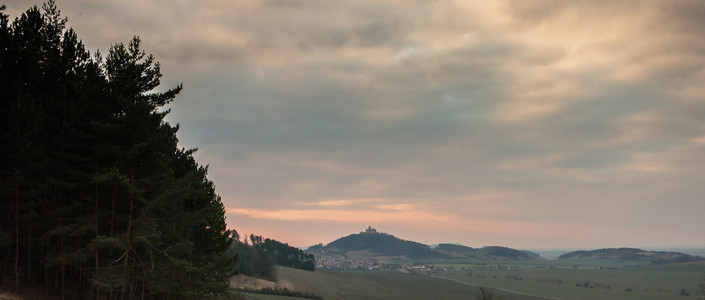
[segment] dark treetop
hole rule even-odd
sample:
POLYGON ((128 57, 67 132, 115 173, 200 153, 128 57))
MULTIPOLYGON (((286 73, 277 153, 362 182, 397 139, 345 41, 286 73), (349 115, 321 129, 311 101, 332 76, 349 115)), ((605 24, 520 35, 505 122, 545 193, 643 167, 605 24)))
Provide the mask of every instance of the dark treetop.
POLYGON ((153 57, 140 49, 140 39, 136 37, 126 44, 118 43, 111 46, 105 58, 98 53, 91 56, 73 30, 67 26, 54 2, 50 1, 41 8, 33 7, 12 21, 0 10, 0 140, 3 151, 0 160, 0 269, 10 271, 13 290, 21 283, 42 285, 51 293, 63 298, 102 297, 132 298, 153 295, 193 297, 227 292, 230 260, 224 254, 231 241, 224 219, 224 208, 212 182, 206 178, 207 168, 198 164, 192 155, 195 150, 178 149, 176 133, 179 129, 163 120, 170 110, 164 108, 182 90, 180 85, 162 92, 154 92, 160 84, 160 66, 153 57))

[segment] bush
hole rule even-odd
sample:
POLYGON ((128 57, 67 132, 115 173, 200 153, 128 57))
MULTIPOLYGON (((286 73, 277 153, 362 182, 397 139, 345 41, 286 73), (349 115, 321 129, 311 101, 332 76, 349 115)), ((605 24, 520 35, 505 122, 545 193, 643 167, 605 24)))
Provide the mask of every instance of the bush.
POLYGON ((506 297, 503 295, 492 292, 489 288, 485 287, 480 287, 476 293, 475 298, 477 300, 512 300, 512 298, 506 297))

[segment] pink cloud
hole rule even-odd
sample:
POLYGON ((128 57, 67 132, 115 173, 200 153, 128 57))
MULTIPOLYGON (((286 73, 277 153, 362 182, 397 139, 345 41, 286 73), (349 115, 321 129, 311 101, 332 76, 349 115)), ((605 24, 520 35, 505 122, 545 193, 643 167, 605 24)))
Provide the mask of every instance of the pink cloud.
POLYGON ((440 222, 449 220, 449 216, 440 214, 435 214, 417 210, 411 209, 407 206, 391 206, 382 211, 372 210, 352 210, 330 209, 320 209, 306 210, 294 209, 272 210, 237 208, 227 209, 227 213, 243 215, 258 219, 294 221, 308 220, 342 222, 359 222, 363 221, 383 223, 384 222, 409 221, 431 221, 440 222))

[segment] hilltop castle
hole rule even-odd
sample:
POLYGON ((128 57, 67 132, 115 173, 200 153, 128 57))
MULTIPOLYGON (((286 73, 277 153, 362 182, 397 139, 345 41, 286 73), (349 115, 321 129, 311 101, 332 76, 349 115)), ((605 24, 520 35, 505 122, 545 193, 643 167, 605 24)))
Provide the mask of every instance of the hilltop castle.
POLYGON ((369 234, 376 234, 378 233, 376 229, 375 229, 370 226, 368 226, 368 227, 364 232, 364 233, 369 234))

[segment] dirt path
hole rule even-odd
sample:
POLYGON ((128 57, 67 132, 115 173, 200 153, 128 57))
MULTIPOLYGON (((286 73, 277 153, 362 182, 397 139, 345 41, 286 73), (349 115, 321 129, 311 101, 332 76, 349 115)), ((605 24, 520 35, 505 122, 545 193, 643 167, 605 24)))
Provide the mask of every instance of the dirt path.
MULTIPOLYGON (((493 289, 519 295, 535 297, 546 299, 555 300, 564 300, 564 299, 545 296, 526 293, 516 291, 502 288, 490 287, 493 289)), ((476 287, 480 287, 480 285, 475 284, 455 279, 438 276, 432 276, 432 277, 449 280, 452 281, 471 286, 476 287)))
POLYGON ((230 282, 230 287, 235 288, 246 288, 255 290, 259 290, 264 288, 277 289, 281 289, 285 288, 292 291, 296 289, 291 282, 284 280, 277 280, 276 282, 247 276, 243 275, 238 275, 231 277, 230 282))

